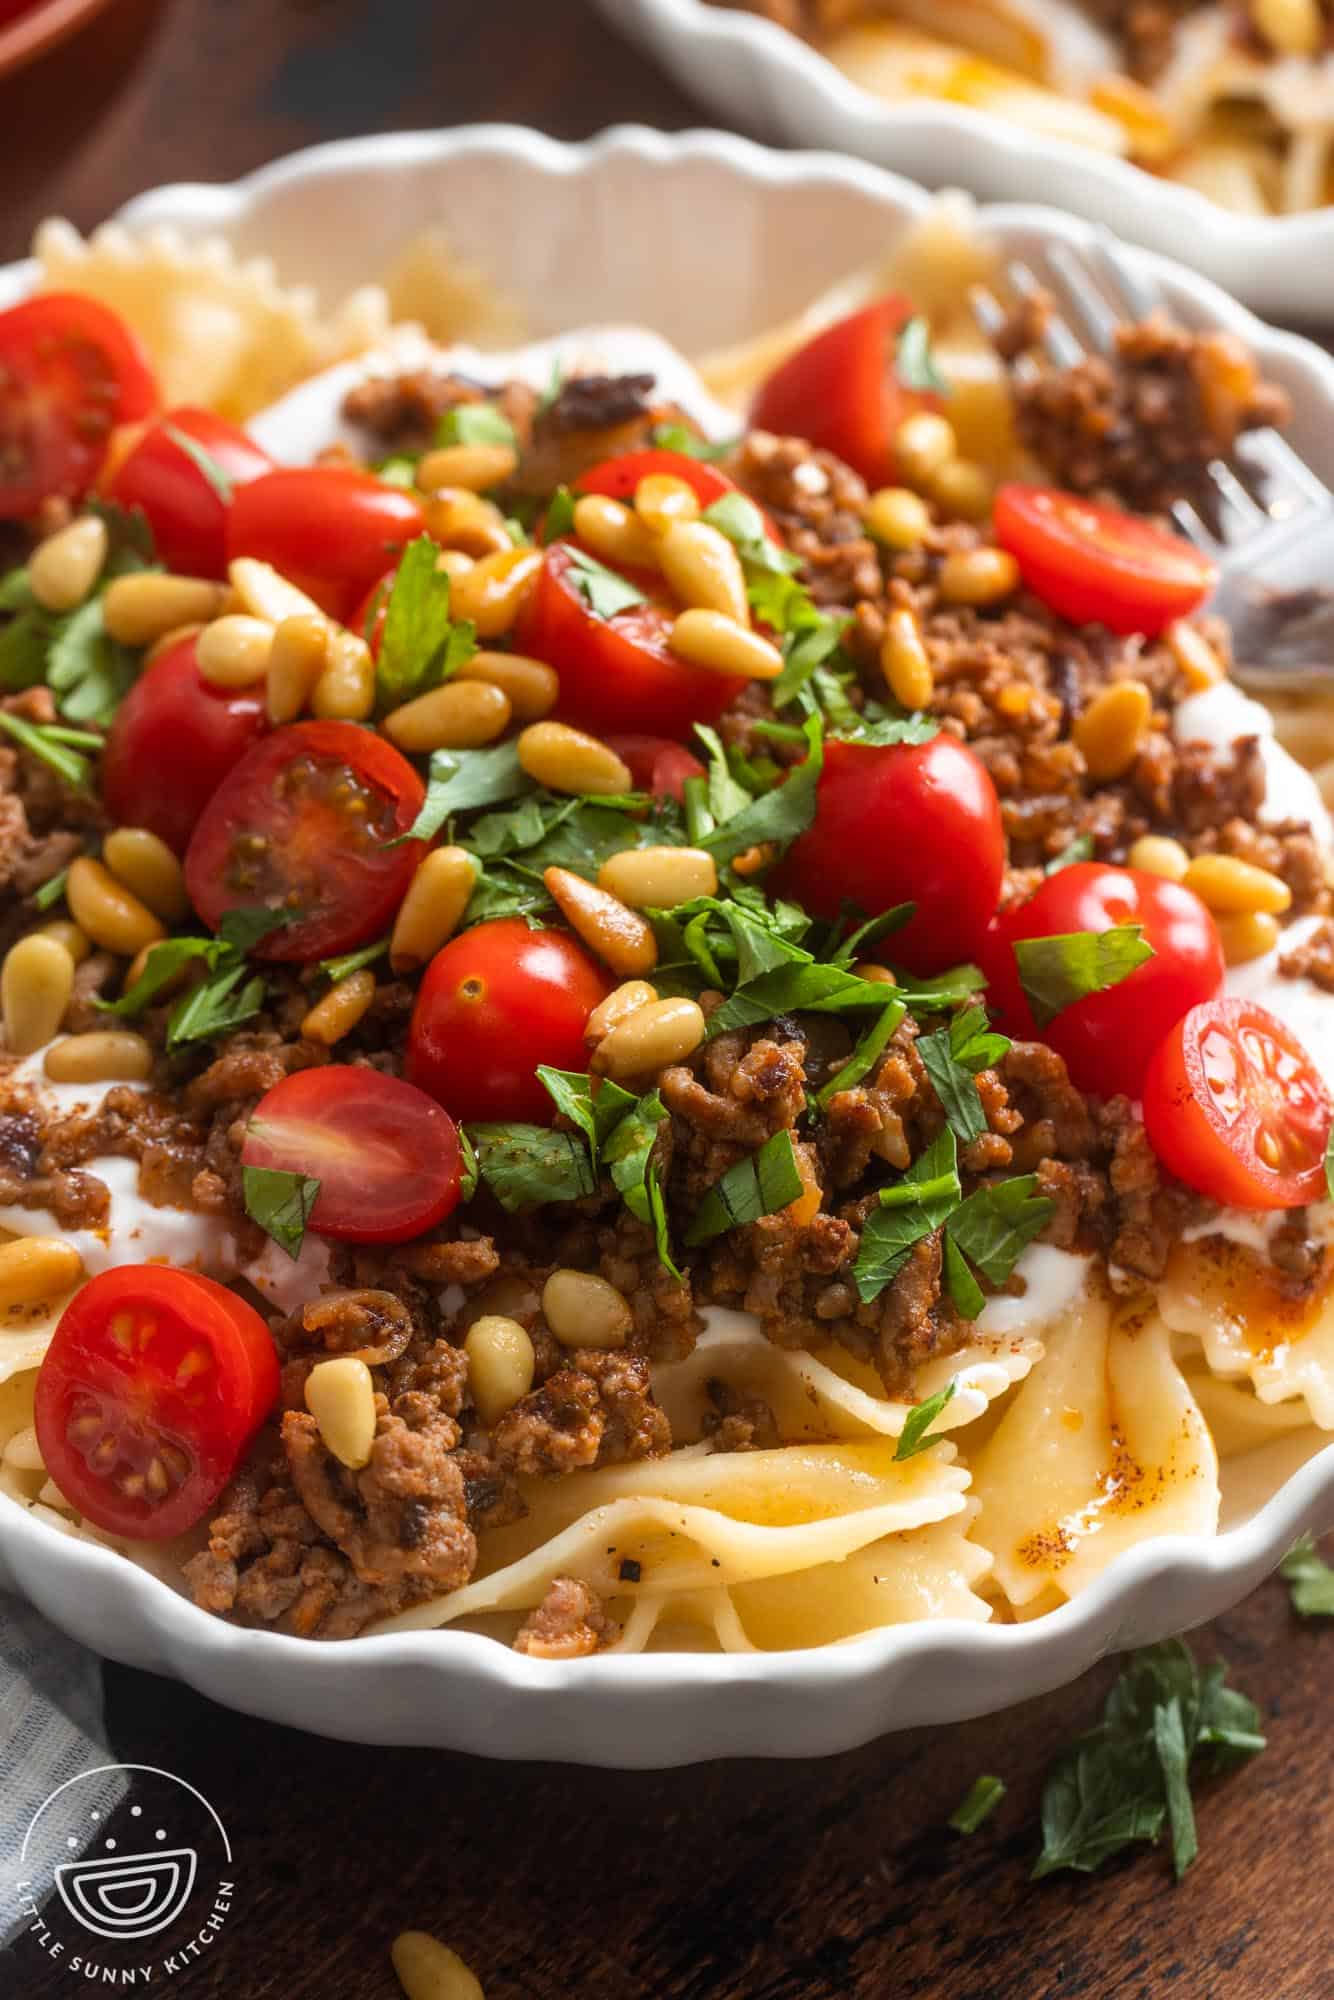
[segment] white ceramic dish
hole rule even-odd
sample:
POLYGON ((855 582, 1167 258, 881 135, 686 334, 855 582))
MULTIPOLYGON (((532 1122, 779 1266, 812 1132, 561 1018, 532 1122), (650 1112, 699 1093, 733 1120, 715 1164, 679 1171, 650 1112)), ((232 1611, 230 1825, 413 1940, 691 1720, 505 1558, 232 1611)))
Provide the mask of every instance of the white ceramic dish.
MULTIPOLYGON (((1233 1605, 1269 1572, 1302 1529, 1334 1523, 1334 1450, 1302 1437, 1229 1464, 1217 1540, 1163 1539, 1134 1549, 1070 1607, 1027 1624, 992 1627, 949 1621, 902 1626, 832 1650, 774 1655, 640 1655, 548 1665, 461 1631, 399 1635, 325 1646, 226 1626, 109 1551, 60 1535, 0 1496, 0 1575, 68 1632, 111 1658, 180 1677, 229 1706, 345 1739, 465 1748, 494 1756, 653 1767, 728 1755, 803 1756, 838 1752, 892 1728, 957 1720, 1040 1694, 1072 1679, 1102 1655, 1207 1621, 1233 1605)), ((344 142, 299 155, 233 187, 173 186, 136 201, 124 218, 136 228, 169 222, 188 234, 222 229, 242 250, 271 252, 283 272, 340 292, 380 267, 399 239, 444 219, 459 249, 501 278, 539 335, 593 320, 641 319, 689 350, 739 338, 794 310, 829 281, 882 252, 893 231, 926 203, 921 191, 876 169, 827 156, 774 154, 731 137, 620 132, 574 150, 510 128, 344 142)), ((1334 362, 1304 341, 1273 331, 1190 273, 1149 257, 1145 263, 1184 318, 1234 328, 1293 394, 1297 445, 1334 479, 1334 362)), ((1089 229, 1044 210, 986 210, 983 222, 1005 245, 1029 255, 1054 238, 1078 246, 1089 229)), ((0 300, 18 295, 28 280, 23 266, 0 272, 0 300)))
POLYGON ((1113 228, 1123 237, 1184 260, 1258 310, 1283 318, 1327 325, 1334 320, 1334 207, 1284 217, 1258 218, 1231 213, 1187 187, 1162 180, 1124 162, 1027 131, 1015 123, 948 102, 891 105, 855 85, 799 37, 753 14, 717 8, 698 0, 596 0, 609 21, 643 47, 721 121, 785 144, 837 148, 913 177, 931 187, 961 184, 983 198, 1011 201, 1047 200, 1056 188, 1065 209, 1113 228))

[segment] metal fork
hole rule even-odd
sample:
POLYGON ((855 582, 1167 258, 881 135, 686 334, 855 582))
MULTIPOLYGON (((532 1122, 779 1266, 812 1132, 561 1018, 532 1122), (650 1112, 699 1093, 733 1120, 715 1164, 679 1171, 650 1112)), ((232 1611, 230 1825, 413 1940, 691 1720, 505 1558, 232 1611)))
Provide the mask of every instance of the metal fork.
MULTIPOLYGON (((1206 466, 1210 504, 1203 511, 1183 497, 1171 509, 1178 529, 1220 565, 1220 582, 1209 607, 1231 625, 1238 677, 1269 690, 1334 686, 1334 495, 1277 431, 1268 427, 1245 433, 1227 458, 1216 458, 1206 466)), ((1099 233, 1087 261, 1060 243, 1047 248, 1038 267, 1015 260, 1006 267, 1009 285, 1023 298, 1045 291, 1058 305, 1047 323, 1043 345, 1047 360, 1056 368, 1068 368, 1094 352, 1111 355, 1118 325, 1145 318, 1164 301, 1111 236, 1099 233)), ((972 294, 973 311, 983 331, 994 336, 1007 314, 993 294, 978 286, 972 294)), ((1019 375, 1040 370, 1037 361, 1025 357, 1012 366, 1019 375)))

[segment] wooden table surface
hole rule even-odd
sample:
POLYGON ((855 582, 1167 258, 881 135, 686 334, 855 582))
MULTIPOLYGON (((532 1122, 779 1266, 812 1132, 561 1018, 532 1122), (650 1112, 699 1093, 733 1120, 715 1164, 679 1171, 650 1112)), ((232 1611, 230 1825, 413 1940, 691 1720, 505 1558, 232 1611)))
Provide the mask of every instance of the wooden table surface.
MULTIPOLYGON (((238 1902, 220 1942, 171 1988, 191 2000, 393 2000, 387 1945, 402 1927, 424 1927, 451 1941, 482 1977, 488 2000, 936 2000, 1326 2000, 1334 1986, 1334 1921, 1327 1884, 1334 1756, 1329 1730, 1334 1626, 1302 1628, 1274 1582, 1196 1641, 1203 1656, 1223 1655, 1264 1710, 1271 1748, 1202 1799, 1200 1863, 1178 1887, 1162 1855, 1146 1851, 1090 1880, 1066 1876, 1030 1884, 1042 1774, 1057 1747, 1093 1720, 1113 1670, 1105 1667, 1061 1694, 961 1728, 911 1732, 828 1762, 733 1763, 660 1774, 611 1773, 343 1747, 232 1716, 180 1687, 114 1667, 105 1670, 107 1718, 115 1758, 163 1766, 204 1791, 234 1835, 238 1902), (1000 1773, 1011 1789, 998 1814, 968 1840, 943 1827, 947 1815, 980 1771, 1000 1773)), ((355 132, 510 118, 574 139, 620 119, 677 128, 697 121, 689 102, 610 36, 582 0, 118 0, 92 28, 0 89, 5 187, 0 259, 21 254, 36 220, 54 211, 87 227, 139 190, 176 178, 227 179, 300 145, 355 132)), ((80 1990, 26 1938, 0 1960, 0 1994, 48 2000, 80 1990)))

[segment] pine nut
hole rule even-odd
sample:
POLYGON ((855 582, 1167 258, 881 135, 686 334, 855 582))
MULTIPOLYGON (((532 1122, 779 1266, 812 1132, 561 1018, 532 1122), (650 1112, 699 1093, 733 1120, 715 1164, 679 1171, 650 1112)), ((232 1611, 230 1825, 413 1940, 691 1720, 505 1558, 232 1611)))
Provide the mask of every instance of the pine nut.
POLYGON ((421 492, 431 495, 448 488, 459 488, 480 494, 513 478, 520 460, 517 452, 511 445, 479 443, 440 447, 425 454, 416 467, 416 483, 421 492))
POLYGON ((398 1935, 391 1948, 392 1963, 407 2000, 484 2000, 483 1989, 471 1971, 458 1955, 430 1935, 419 1931, 409 1931, 398 1935))
POLYGON ((623 1347, 633 1325, 633 1315, 624 1295, 598 1274, 564 1268, 553 1271, 542 1289, 542 1308, 549 1330, 562 1347, 612 1349, 623 1347))
POLYGON ((657 990, 644 979, 632 979, 614 989, 590 1014, 585 1027, 585 1039, 591 1044, 598 1042, 616 1025, 658 998, 657 990))
POLYGON ((500 1314, 485 1314, 474 1321, 465 1338, 463 1347, 468 1359, 468 1381, 471 1395, 484 1424, 491 1427, 531 1389, 535 1370, 535 1354, 530 1336, 518 1321, 500 1314))
POLYGON ((243 611, 276 626, 288 618, 321 616, 320 607, 269 563, 250 557, 235 558, 229 565, 228 576, 243 611))
POLYGON ((563 868, 553 866, 544 870, 544 885, 575 932, 615 974, 638 974, 651 970, 657 961, 657 944, 652 928, 644 919, 604 889, 563 868))
POLYGON ((375 976, 369 968, 363 968, 350 974, 333 986, 329 992, 306 1013, 301 1024, 301 1033, 305 1038, 331 1047, 355 1028, 373 1003, 376 990, 375 976))
POLYGON ((881 670, 891 694, 904 708, 915 711, 928 707, 934 692, 934 678, 930 662, 915 615, 905 607, 900 606, 890 611, 880 653, 881 670))
POLYGON ((938 585, 942 598, 947 602, 983 608, 999 602, 1015 592, 1019 584, 1019 567, 1009 552, 998 548, 985 547, 966 551, 955 551, 945 557, 940 568, 938 585))
POLYGON ((1190 692, 1200 692, 1225 678, 1225 669, 1216 651, 1199 629, 1185 620, 1176 620, 1166 628, 1163 636, 1190 692))
POLYGON ((1228 915, 1261 913, 1277 915, 1289 910, 1292 900, 1291 890, 1282 878, 1268 870, 1234 857, 1218 854, 1202 854, 1191 859, 1183 880, 1184 886, 1193 891, 1213 913, 1228 915))
POLYGON ((598 557, 611 564, 656 569, 659 565, 661 553, 659 540, 634 512, 609 496, 582 495, 574 502, 573 523, 575 535, 598 557))
POLYGON ((1166 836, 1144 835, 1132 844, 1127 857, 1129 866, 1174 882, 1183 881, 1191 857, 1179 841, 1166 836))
POLYGON ((893 550, 908 551, 920 548, 932 526, 929 509, 920 496, 907 487, 884 487, 871 494, 863 511, 863 521, 868 533, 876 540, 893 550))
POLYGON ((456 845, 432 849, 417 868, 397 915, 390 942, 389 965, 394 974, 407 973, 426 963, 451 938, 466 910, 478 876, 478 864, 472 855, 456 845))
POLYGON ((145 646, 182 626, 206 623, 219 614, 228 594, 227 587, 216 582, 144 571, 118 578, 109 583, 102 600, 105 627, 111 638, 131 646, 145 646))
POLYGON ((968 521, 981 521, 989 514, 994 496, 994 483, 982 466, 974 461, 957 458, 946 462, 931 477, 928 483, 930 495, 948 516, 968 521))
POLYGON ((540 784, 563 793, 615 795, 633 790, 632 774, 621 758, 607 745, 581 731, 560 723, 544 721, 526 726, 517 739, 518 759, 523 770, 540 784))
POLYGON ((310 699, 311 712, 318 718, 360 722, 370 718, 375 704, 375 667, 368 645, 362 637, 340 628, 334 628, 329 635, 327 664, 315 684, 310 699))
POLYGON ((1096 782, 1112 781, 1125 775, 1133 766, 1149 729, 1152 716, 1152 696, 1144 683, 1133 678, 1114 682, 1100 690, 1073 725, 1072 739, 1083 756, 1090 777, 1096 782))
POLYGON ((673 524, 657 543, 658 559, 670 588, 687 608, 697 608, 721 613, 746 630, 750 625, 750 612, 743 569, 736 548, 720 530, 705 521, 673 524))
POLYGON ((186 640, 196 637, 203 628, 202 622, 193 622, 173 627, 157 638, 147 650, 144 657, 144 666, 150 666, 164 654, 172 650, 186 640))
POLYGON ((58 919, 41 926, 36 934, 51 938, 64 947, 76 965, 82 963, 90 954, 92 946, 89 940, 77 925, 67 920, 58 919))
POLYGON ((481 558, 467 573, 451 579, 451 614, 459 620, 471 620, 480 638, 493 640, 511 630, 536 580, 544 559, 542 550, 512 547, 481 558))
POLYGON ((598 886, 634 909, 671 908, 699 897, 716 895, 718 886, 717 865, 706 850, 686 847, 652 846, 625 850, 611 856, 600 866, 598 886))
POLYGON ((270 622, 244 614, 228 614, 205 626, 197 641, 196 656, 201 677, 211 685, 228 689, 249 687, 263 679, 267 671, 274 629, 270 622))
POLYGON ((368 1364, 358 1357, 341 1356, 315 1363, 306 1379, 303 1396, 327 1449, 344 1465, 355 1470, 368 1464, 375 1436, 376 1416, 373 1382, 368 1364))
POLYGON ((329 662, 330 627, 321 613, 294 615, 283 619, 274 633, 269 655, 266 685, 266 706, 270 721, 277 725, 294 721, 304 710, 329 662))
POLYGON ((108 834, 103 843, 102 858, 113 874, 154 914, 169 924, 182 921, 190 906, 181 863, 169 847, 155 834, 144 828, 121 827, 108 834))
POLYGON ((664 535, 673 524, 697 519, 700 511, 699 500, 693 488, 682 478, 669 474, 649 474, 640 480, 635 490, 634 505, 636 514, 653 535, 664 535))
POLYGON ((706 1030, 705 1016, 696 1001, 677 997, 651 1001, 614 1025, 596 1045, 590 1067, 619 1081, 648 1076, 685 1059, 704 1041, 706 1030))
POLYGON ((550 712, 559 697, 559 679, 554 669, 542 662, 524 655, 482 650, 460 668, 456 677, 460 680, 478 680, 498 687, 509 700, 513 717, 520 722, 537 721, 550 712))
POLYGON ((84 1275, 83 1259, 72 1245, 56 1238, 31 1236, 17 1239, 0 1247, 0 1312, 55 1299, 72 1289, 84 1275))
POLYGON ((392 711, 383 721, 383 731, 401 750, 424 753, 440 749, 473 748, 496 740, 509 724, 511 710, 509 700, 499 688, 488 682, 471 680, 462 682, 450 681, 392 711))
POLYGON ((1235 965, 1249 962, 1274 950, 1280 940, 1280 926, 1273 915, 1259 911, 1220 916, 1215 920, 1226 964, 1235 965))
POLYGON ((144 904, 117 880, 100 861, 81 855, 70 865, 66 890, 67 903, 74 919, 94 944, 117 955, 132 958, 145 946, 165 937, 165 928, 144 904))
POLYGON ((44 1062, 45 1073, 52 1081, 63 1083, 129 1082, 146 1080, 152 1072, 153 1050, 145 1037, 130 1031, 108 1030, 88 1032, 64 1037, 48 1049, 44 1062))
POLYGON ((937 413, 923 410, 915 412, 903 421, 894 437, 894 458, 900 476, 912 486, 924 488, 941 468, 957 454, 957 441, 952 427, 947 419, 937 413))
POLYGON ((897 979, 891 968, 874 961, 859 961, 854 963, 853 970, 856 976, 871 983, 879 983, 891 986, 897 985, 897 979))
POLYGON ((69 612, 85 601, 94 587, 106 561, 109 537, 104 521, 94 514, 79 517, 41 543, 33 552, 28 563, 28 582, 37 604, 55 613, 69 612))
POLYGON ((26 1056, 45 1046, 57 1032, 73 991, 74 961, 63 945, 53 938, 35 932, 18 940, 6 953, 0 973, 0 1003, 7 1047, 15 1055, 26 1056))
POLYGON ((1280 56, 1310 57, 1316 54, 1323 40, 1326 23, 1317 0, 1251 0, 1249 9, 1252 22, 1261 35, 1280 56))
POLYGON ((511 550, 514 545, 503 515, 493 503, 462 487, 443 488, 426 502, 425 515, 428 531, 443 547, 459 549, 470 556, 479 557, 511 550))
POLYGON ((772 864, 778 855, 778 845, 772 842, 761 842, 747 848, 734 857, 731 865, 733 872, 744 879, 759 873, 772 864))
POLYGON ((783 670, 782 655, 768 640, 738 624, 721 612, 693 607, 681 613, 673 623, 669 641, 672 652, 690 664, 727 676, 757 680, 775 680, 783 670))

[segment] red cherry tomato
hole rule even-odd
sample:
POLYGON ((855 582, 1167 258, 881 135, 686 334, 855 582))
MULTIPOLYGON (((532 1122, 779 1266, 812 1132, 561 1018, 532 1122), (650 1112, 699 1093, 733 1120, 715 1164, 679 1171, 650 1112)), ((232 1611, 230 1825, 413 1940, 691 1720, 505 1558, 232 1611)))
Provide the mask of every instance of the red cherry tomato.
POLYGON ((96 1526, 111 1533, 155 1541, 180 1535, 204 1516, 232 1475, 279 1393, 279 1368, 272 1339, 261 1315, 227 1288, 201 1275, 153 1263, 110 1269, 83 1285, 66 1307, 41 1365, 35 1399, 35 1424, 43 1460, 61 1492, 96 1526))
POLYGON ((655 604, 637 605, 607 620, 596 615, 573 580, 569 548, 559 543, 550 548, 516 625, 515 649, 549 663, 560 676, 560 696, 555 713, 562 720, 596 729, 601 736, 616 730, 686 736, 695 720, 713 720, 734 700, 747 683, 688 665, 671 652, 667 641, 675 613, 655 604))
POLYGON ((999 897, 1004 861, 1004 840, 998 799, 989 774, 976 756, 954 736, 943 731, 925 744, 872 747, 836 741, 827 743, 814 824, 796 840, 777 874, 774 887, 819 916, 833 919, 847 900, 872 917, 908 900, 917 903, 916 914, 885 943, 889 956, 916 972, 929 973, 968 959, 975 953, 999 897))
POLYGON ((206 410, 185 407, 172 410, 150 424, 113 438, 99 483, 106 497, 127 510, 138 508, 147 516, 159 555, 168 568, 184 574, 220 578, 226 575, 226 520, 229 505, 178 437, 190 438, 209 456, 234 490, 274 470, 272 459, 241 430, 206 410))
POLYGON ((1196 1006, 1168 1032, 1153 1054, 1145 1081, 1143 1111, 1147 1135, 1160 1161, 1184 1183, 1224 1205, 1248 1209, 1288 1209, 1325 1196, 1325 1155, 1334 1113, 1334 1101, 1305 1048, 1283 1021, 1255 1002, 1222 998, 1196 1006))
POLYGON ((238 490, 228 515, 227 558, 250 555, 267 561, 335 617, 345 618, 403 546, 425 530, 421 502, 412 492, 387 484, 358 469, 333 465, 278 469, 238 490))
POLYGON ((442 1221, 457 1205, 461 1188, 461 1154, 455 1123, 437 1101, 412 1084, 363 1066, 331 1065, 292 1073, 268 1091, 252 1113, 242 1151, 242 1164, 317 1177, 321 1184, 310 1218, 310 1227, 325 1237, 359 1243, 397 1243, 420 1235, 442 1221))
POLYGON ((402 755, 377 734, 346 722, 318 721, 283 727, 252 748, 217 790, 200 819, 185 858, 186 885, 198 914, 215 930, 227 909, 257 905, 294 911, 294 920, 261 940, 255 955, 275 961, 311 961, 348 951, 385 931, 421 858, 421 842, 399 841, 415 821, 426 791, 421 780, 402 755))
POLYGON ((1010 1036, 1045 1041, 1063 1056, 1077 1087, 1107 1097, 1120 1093, 1138 1098, 1153 1048, 1191 1007, 1220 994, 1225 970, 1217 928, 1205 905, 1190 890, 1143 871, 1096 863, 1079 863, 1059 870, 1024 904, 996 918, 983 943, 979 959, 988 979, 988 1002, 1000 1028, 1010 1036), (1140 924, 1155 955, 1118 984, 1071 1004, 1044 1026, 1037 1028, 1019 980, 1013 947, 1017 940, 1105 930, 1122 924, 1140 924))
MULTIPOLYGON (((645 448, 608 459, 581 475, 574 483, 574 493, 603 495, 631 505, 640 481, 651 475, 667 475, 683 480, 695 493, 702 512, 726 494, 740 490, 735 482, 715 465, 680 452, 662 448, 645 448)), ((781 546, 781 534, 764 510, 759 508, 768 538, 781 546)))
POLYGON ((150 363, 138 339, 116 313, 88 296, 51 292, 28 300, 0 314, 0 518, 23 518, 50 495, 80 499, 92 485, 114 426, 146 417, 158 404, 158 390, 150 363))
POLYGON ((705 775, 704 764, 684 746, 663 737, 631 732, 611 735, 605 739, 630 768, 635 789, 652 793, 655 798, 672 797, 680 804, 684 797, 683 785, 687 778, 705 775))
POLYGON ((896 340, 913 311, 910 302, 892 296, 862 309, 821 332, 778 367, 758 390, 749 415, 751 428, 801 437, 841 458, 875 488, 894 477, 894 436, 905 417, 920 407, 934 407, 937 399, 905 387, 896 373, 896 340))
POLYGON ((409 1030, 406 1074, 462 1120, 511 1120, 549 1124, 556 1108, 535 1072, 538 1065, 580 1070, 588 1067, 584 1033, 589 1013, 611 992, 611 981, 593 959, 563 931, 531 929, 519 919, 502 919, 476 926, 448 943, 431 962, 420 987, 409 1030))
POLYGON ((397 564, 384 571, 368 589, 347 620, 348 629, 367 640, 373 654, 377 656, 387 613, 389 598, 397 572, 397 564))
POLYGON ((1101 623, 1114 632, 1156 634, 1174 620, 1195 611, 1215 587, 1218 565, 1182 538, 1142 520, 1057 490, 1007 483, 996 494, 994 517, 996 540, 1017 559, 1025 586, 1059 614, 1076 624, 1101 623))
POLYGON ((155 831, 179 856, 184 854, 202 811, 230 770, 269 727, 263 696, 252 690, 222 690, 203 680, 198 669, 195 638, 189 636, 159 656, 131 688, 116 713, 100 763, 102 799, 115 821, 155 831))

